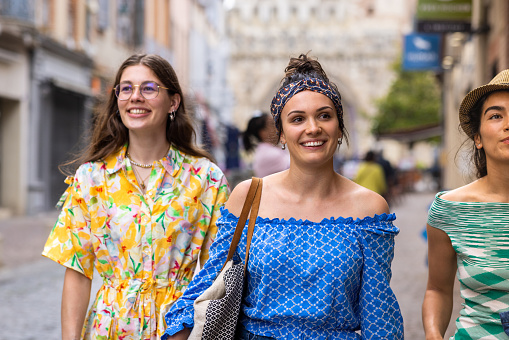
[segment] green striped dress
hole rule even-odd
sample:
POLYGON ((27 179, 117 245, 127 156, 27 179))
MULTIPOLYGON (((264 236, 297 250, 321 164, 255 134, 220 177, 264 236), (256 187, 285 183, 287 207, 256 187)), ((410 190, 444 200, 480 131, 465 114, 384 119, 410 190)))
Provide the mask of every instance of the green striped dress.
POLYGON ((499 314, 501 312, 509 311, 509 203, 457 202, 448 201, 440 198, 445 192, 440 192, 436 196, 428 214, 428 224, 447 233, 456 252, 458 269, 457 276, 460 283, 461 296, 464 300, 463 307, 456 321, 457 330, 451 340, 478 339, 509 339, 509 336, 504 333, 499 314))

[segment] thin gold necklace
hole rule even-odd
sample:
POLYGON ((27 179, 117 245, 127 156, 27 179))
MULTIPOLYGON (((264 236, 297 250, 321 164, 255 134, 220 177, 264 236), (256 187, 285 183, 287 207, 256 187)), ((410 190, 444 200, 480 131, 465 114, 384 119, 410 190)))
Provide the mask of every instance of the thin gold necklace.
POLYGON ((140 175, 135 168, 132 168, 135 174, 135 177, 140 185, 143 191, 146 189, 145 182, 149 177, 150 175, 150 173, 142 180, 140 175))
POLYGON ((145 164, 139 163, 133 160, 130 155, 128 151, 126 153, 127 157, 133 165, 135 165, 139 167, 146 168, 151 168, 152 166, 152 164, 145 164))

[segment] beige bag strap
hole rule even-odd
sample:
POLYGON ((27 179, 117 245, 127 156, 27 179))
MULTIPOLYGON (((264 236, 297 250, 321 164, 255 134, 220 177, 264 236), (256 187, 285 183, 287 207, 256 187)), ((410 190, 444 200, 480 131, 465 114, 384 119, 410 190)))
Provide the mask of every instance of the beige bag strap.
POLYGON ((226 260, 223 266, 224 267, 228 261, 232 259, 242 235, 243 230, 246 223, 248 214, 250 210, 247 239, 245 263, 244 270, 246 269, 249 256, 249 251, 252 237, 260 203, 263 179, 254 177, 253 176, 252 181, 237 224, 229 250, 226 260))

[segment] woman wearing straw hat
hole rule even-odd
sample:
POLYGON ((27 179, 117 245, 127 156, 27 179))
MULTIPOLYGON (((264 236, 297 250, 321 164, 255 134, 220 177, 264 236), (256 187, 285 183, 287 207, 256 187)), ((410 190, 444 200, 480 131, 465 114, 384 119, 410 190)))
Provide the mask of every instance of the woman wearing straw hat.
POLYGON ((423 304, 423 321, 426 339, 442 339, 448 326, 452 311, 454 277, 456 272, 460 283, 461 295, 465 302, 456 323, 456 333, 451 339, 509 339, 509 330, 504 330, 504 323, 509 312, 509 70, 504 70, 487 84, 474 89, 463 99, 459 111, 460 124, 463 130, 471 140, 474 164, 477 172, 477 180, 467 185, 451 191, 438 193, 429 211, 427 232, 428 236, 429 268, 428 284, 423 304))

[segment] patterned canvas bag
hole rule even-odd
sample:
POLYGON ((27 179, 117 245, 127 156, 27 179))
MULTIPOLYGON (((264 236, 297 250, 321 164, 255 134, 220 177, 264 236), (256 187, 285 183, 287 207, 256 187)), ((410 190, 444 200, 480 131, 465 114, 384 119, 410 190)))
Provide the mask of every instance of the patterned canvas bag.
POLYGON ((233 340, 235 335, 238 317, 239 317, 245 277, 249 255, 249 251, 255 223, 258 212, 262 188, 262 179, 258 178, 252 178, 252 182, 248 193, 240 216, 234 234, 225 263, 212 285, 197 298, 194 303, 194 326, 188 339, 197 340, 201 339, 206 340, 233 340), (233 256, 241 237, 250 210, 247 239, 246 254, 244 263, 233 264, 233 256))

